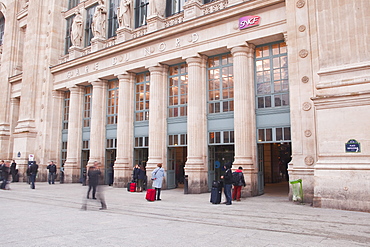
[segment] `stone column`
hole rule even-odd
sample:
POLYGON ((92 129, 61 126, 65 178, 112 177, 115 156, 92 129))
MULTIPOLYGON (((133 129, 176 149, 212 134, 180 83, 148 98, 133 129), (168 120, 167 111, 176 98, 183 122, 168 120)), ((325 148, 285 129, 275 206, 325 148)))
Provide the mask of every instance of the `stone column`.
MULTIPOLYGON (((90 156, 88 166, 92 165, 96 161, 104 163, 105 151, 105 137, 106 107, 106 89, 107 85, 105 81, 99 79, 90 83, 93 85, 92 100, 91 121, 90 144, 90 156)), ((99 167, 102 169, 104 167, 99 167)))
POLYGON ((188 188, 189 193, 200 193, 208 191, 207 178, 207 140, 206 97, 207 94, 206 89, 206 78, 205 74, 206 66, 206 58, 202 56, 200 57, 191 57, 186 59, 188 66, 188 117, 187 115, 188 122, 187 124, 188 128, 187 132, 188 138, 188 142, 187 146, 188 154, 187 161, 185 165, 185 174, 188 175, 188 188))
MULTIPOLYGON (((162 163, 165 170, 166 170, 166 159, 165 161, 166 153, 166 137, 167 133, 166 128, 166 110, 167 106, 166 102, 167 74, 168 67, 162 65, 158 66, 154 66, 149 68, 150 74, 150 86, 149 119, 149 155, 146 169, 149 179, 153 170, 154 170, 158 163, 162 163)), ((164 184, 163 188, 166 188, 165 182, 164 184)))
POLYGON ((247 46, 237 46, 232 48, 231 52, 233 56, 234 84, 234 125, 235 147, 235 157, 233 165, 233 169, 237 169, 239 166, 243 166, 243 171, 247 185, 242 192, 243 196, 250 196, 257 195, 257 173, 258 171, 256 161, 256 133, 255 105, 254 90, 254 70, 253 61, 254 45, 249 45, 247 46))
POLYGON ((125 73, 117 76, 119 80, 118 122, 117 125, 117 155, 115 164, 114 169, 114 187, 124 187, 131 178, 133 154, 133 139, 134 103, 134 75, 130 73, 125 73))
POLYGON ((70 99, 68 125, 67 155, 66 161, 64 165, 64 170, 65 176, 64 180, 66 184, 67 183, 78 182, 80 175, 80 161, 82 130, 82 119, 81 121, 83 98, 83 88, 76 86, 69 88, 70 92, 70 99))

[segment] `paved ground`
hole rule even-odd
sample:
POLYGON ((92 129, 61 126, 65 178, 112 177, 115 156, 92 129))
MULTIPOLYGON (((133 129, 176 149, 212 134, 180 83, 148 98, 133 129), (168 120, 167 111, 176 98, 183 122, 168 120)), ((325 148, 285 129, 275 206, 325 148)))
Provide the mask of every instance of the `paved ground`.
POLYGON ((146 202, 144 193, 130 193, 121 188, 105 187, 104 194, 107 202, 108 210, 99 210, 98 202, 89 199, 87 211, 80 210, 87 188, 77 184, 58 184, 36 183, 36 190, 31 190, 26 183, 13 183, 8 191, 0 191, 0 205, 2 226, 0 246, 105 246, 212 246, 341 246, 370 246, 370 213, 365 213, 315 208, 305 205, 298 205, 288 201, 287 197, 273 194, 244 199, 229 206, 223 204, 213 205, 209 203, 209 194, 184 195, 180 189, 163 191, 162 201, 146 202))

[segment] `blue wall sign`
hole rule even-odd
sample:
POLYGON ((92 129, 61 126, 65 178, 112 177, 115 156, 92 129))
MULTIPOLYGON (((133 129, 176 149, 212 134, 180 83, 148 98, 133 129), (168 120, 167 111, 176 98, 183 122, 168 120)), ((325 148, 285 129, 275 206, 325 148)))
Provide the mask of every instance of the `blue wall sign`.
POLYGON ((350 139, 345 145, 345 149, 347 153, 357 153, 361 152, 361 150, 360 143, 358 142, 354 139, 350 139))

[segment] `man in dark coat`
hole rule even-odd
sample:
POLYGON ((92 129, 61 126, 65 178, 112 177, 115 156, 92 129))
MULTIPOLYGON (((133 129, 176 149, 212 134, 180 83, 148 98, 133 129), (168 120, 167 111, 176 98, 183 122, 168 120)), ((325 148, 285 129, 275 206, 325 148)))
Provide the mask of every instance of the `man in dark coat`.
POLYGON ((233 183, 232 178, 231 163, 228 163, 224 165, 225 172, 224 176, 220 176, 222 177, 220 178, 224 180, 224 192, 226 199, 226 205, 231 205, 232 203, 232 199, 231 195, 232 185, 233 183))
POLYGON ((235 200, 240 201, 242 185, 243 186, 245 187, 246 185, 243 173, 242 171, 243 169, 244 168, 240 167, 234 172, 233 173, 233 181, 234 189, 232 195, 232 199, 235 200))
MULTIPOLYGON (((107 209, 107 208, 102 190, 98 188, 99 181, 100 175, 101 177, 101 172, 99 168, 100 163, 96 162, 95 160, 94 165, 90 166, 87 174, 88 178, 89 187, 87 195, 87 199, 89 199, 90 192, 92 189, 92 199, 96 199, 96 193, 98 198, 100 200, 101 206, 100 210, 104 210, 107 209)), ((85 210, 87 209, 87 201, 86 199, 82 206, 82 209, 85 210)))
POLYGON ((30 184, 31 189, 35 189, 35 183, 36 177, 38 170, 38 166, 35 161, 32 161, 32 163, 29 167, 27 172, 30 174, 30 180, 31 186, 30 184))
POLYGON ((50 184, 54 184, 55 177, 57 169, 56 165, 55 165, 52 160, 47 167, 48 171, 49 169, 48 183, 50 184))

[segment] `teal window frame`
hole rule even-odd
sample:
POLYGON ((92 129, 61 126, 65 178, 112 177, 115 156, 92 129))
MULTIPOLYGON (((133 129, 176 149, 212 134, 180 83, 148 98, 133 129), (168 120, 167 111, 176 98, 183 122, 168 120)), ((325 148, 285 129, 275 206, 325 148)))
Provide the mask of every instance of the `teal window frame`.
POLYGON ((225 113, 234 111, 234 86, 233 63, 233 56, 229 53, 221 54, 209 57, 207 63, 207 98, 208 114, 214 114, 225 113))
POLYGON ((187 117, 188 89, 188 67, 186 63, 180 63, 182 64, 173 65, 169 67, 168 82, 168 118, 183 117, 187 117))

